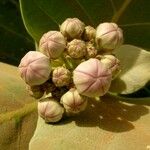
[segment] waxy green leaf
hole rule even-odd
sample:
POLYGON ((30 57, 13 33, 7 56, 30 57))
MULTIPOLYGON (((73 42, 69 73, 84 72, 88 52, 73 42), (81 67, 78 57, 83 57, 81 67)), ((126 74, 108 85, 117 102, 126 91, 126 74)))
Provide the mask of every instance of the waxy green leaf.
POLYGON ((120 61, 121 65, 121 72, 118 77, 114 80, 112 82, 111 86, 110 91, 123 94, 127 94, 132 93, 140 89, 146 85, 150 80, 150 52, 149 52, 145 50, 144 49, 129 45, 124 45, 122 46, 114 52, 116 56, 120 61))
POLYGON ((27 150, 28 148, 28 144, 32 136, 36 126, 37 117, 37 113, 36 106, 37 108, 37 103, 34 99, 29 96, 27 91, 25 89, 25 84, 21 78, 19 77, 17 68, 13 66, 7 65, 3 63, 0 63, 0 115, 0 149, 5 150, 27 150))

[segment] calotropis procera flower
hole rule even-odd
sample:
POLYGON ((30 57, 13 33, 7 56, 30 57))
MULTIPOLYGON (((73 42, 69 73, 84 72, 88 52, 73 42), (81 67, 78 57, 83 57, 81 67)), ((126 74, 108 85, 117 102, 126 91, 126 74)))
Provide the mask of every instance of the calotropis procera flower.
POLYGON ((96 40, 97 46, 99 49, 108 50, 112 50, 119 47, 123 42, 123 33, 121 29, 119 28, 117 24, 113 23, 103 23, 99 25, 96 30, 96 40))
POLYGON ((52 74, 52 80, 55 85, 55 86, 60 87, 68 85, 70 82, 71 76, 71 72, 67 69, 64 67, 58 67, 56 68, 55 68, 52 74))
POLYGON ((84 35, 84 39, 87 41, 94 40, 95 38, 96 30, 91 26, 86 26, 85 28, 84 35))
POLYGON ((49 79, 49 77, 51 70, 50 62, 48 57, 47 57, 43 54, 39 52, 33 51, 31 51, 27 53, 21 60, 20 65, 19 63, 19 68, 20 74, 23 79, 27 84, 31 86, 35 85, 39 85, 44 83, 45 82, 49 79))
POLYGON ((120 62, 115 56, 111 55, 104 55, 100 61, 109 69, 110 69, 112 73, 112 77, 115 78, 118 74, 120 71, 120 62))
POLYGON ((68 43, 67 47, 67 51, 69 55, 73 58, 83 58, 85 56, 86 52, 86 45, 84 41, 76 39, 72 40, 72 41, 68 43))
POLYGON ((83 96, 80 95, 76 89, 73 88, 71 89, 67 92, 61 97, 61 102, 63 105, 66 111, 66 113, 71 114, 75 114, 80 112, 84 110, 85 110, 85 109, 87 105, 87 97, 83 96))
POLYGON ((39 102, 38 105, 38 112, 41 117, 46 121, 44 122, 59 122, 57 121, 61 120, 62 117, 64 112, 64 109, 57 101, 49 99, 50 98, 46 98, 43 102, 39 102))
POLYGON ((67 19, 61 24, 60 29, 61 33, 66 37, 67 37, 67 39, 81 38, 81 36, 84 30, 85 26, 83 22, 82 22, 77 18, 69 18, 67 19))
POLYGON ((73 73, 73 81, 79 93, 86 96, 91 97, 96 97, 104 95, 108 90, 110 86, 112 78, 112 75, 110 70, 102 63, 97 59, 93 58, 92 58, 88 60, 84 62, 83 62, 76 67, 73 73))
POLYGON ((56 59, 57 58, 61 55, 64 50, 66 46, 66 41, 64 37, 60 32, 56 31, 50 31, 46 33, 45 33, 40 40, 39 44, 39 48, 41 52, 47 56, 52 59, 56 59))

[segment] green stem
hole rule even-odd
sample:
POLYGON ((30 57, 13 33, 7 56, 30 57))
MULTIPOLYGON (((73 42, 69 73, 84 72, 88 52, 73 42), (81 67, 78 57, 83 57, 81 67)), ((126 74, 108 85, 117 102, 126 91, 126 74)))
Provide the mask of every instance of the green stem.
POLYGON ((66 68, 73 70, 74 68, 74 67, 71 61, 70 61, 63 56, 65 55, 61 55, 61 57, 60 57, 62 61, 63 61, 66 66, 66 68))

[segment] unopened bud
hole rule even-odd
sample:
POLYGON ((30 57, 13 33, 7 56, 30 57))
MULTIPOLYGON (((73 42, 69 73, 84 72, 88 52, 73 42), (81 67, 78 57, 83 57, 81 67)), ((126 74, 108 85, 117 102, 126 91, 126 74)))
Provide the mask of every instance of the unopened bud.
POLYGON ((86 44, 87 48, 86 46, 87 50, 86 48, 87 52, 86 57, 88 58, 92 58, 96 57, 97 53, 97 49, 94 47, 92 43, 88 43, 86 44))
POLYGON ((113 23, 103 23, 99 25, 96 30, 96 40, 97 46, 99 49, 108 50, 112 50, 119 47, 123 42, 123 33, 121 29, 119 28, 117 24, 113 23))
POLYGON ((86 26, 85 29, 84 34, 84 38, 87 42, 88 41, 95 39, 96 30, 92 27, 90 26, 86 26))
POLYGON ((55 68, 52 74, 52 80, 55 85, 55 86, 60 87, 67 85, 70 83, 71 75, 70 71, 67 69, 63 67, 58 67, 56 68, 55 68))
POLYGON ((76 39, 72 40, 69 44, 68 42, 67 50, 69 55, 73 58, 83 58, 85 56, 86 52, 86 45, 84 41, 76 39))
POLYGON ((50 62, 48 57, 47 57, 43 54, 39 52, 33 51, 31 51, 27 53, 21 60, 20 65, 19 63, 19 68, 20 74, 23 79, 27 84, 31 86, 35 85, 39 85, 44 83, 45 82, 49 79, 49 77, 51 70, 50 62))
POLYGON ((64 112, 64 109, 57 101, 49 99, 50 98, 45 98, 48 100, 43 102, 38 102, 38 112, 41 117, 45 120, 45 122, 49 123, 50 122, 59 122, 57 121, 61 120, 62 117, 64 112))
POLYGON ((111 83, 112 77, 111 71, 97 59, 93 58, 90 59, 78 65, 76 69, 74 70, 73 75, 73 80, 76 87, 79 93, 86 96, 91 97, 95 97, 102 96, 107 92, 109 88, 111 83))
POLYGON ((81 22, 78 18, 69 18, 67 19, 61 24, 60 29, 61 33, 68 39, 80 38, 84 30, 85 25, 83 24, 85 23, 81 22))
POLYGON ((107 68, 111 70, 112 74, 112 77, 115 78, 118 74, 120 71, 120 62, 115 56, 111 55, 104 55, 102 59, 100 60, 107 68))
POLYGON ((71 89, 61 97, 61 102, 63 105, 65 109, 68 114, 75 114, 85 110, 85 109, 87 105, 87 98, 85 96, 81 96, 76 89, 73 88, 71 89))
POLYGON ((45 33, 40 40, 39 47, 40 51, 44 54, 50 58, 55 59, 57 58, 61 55, 64 50, 66 46, 66 41, 64 37, 60 32, 56 31, 50 31, 46 33, 45 33))

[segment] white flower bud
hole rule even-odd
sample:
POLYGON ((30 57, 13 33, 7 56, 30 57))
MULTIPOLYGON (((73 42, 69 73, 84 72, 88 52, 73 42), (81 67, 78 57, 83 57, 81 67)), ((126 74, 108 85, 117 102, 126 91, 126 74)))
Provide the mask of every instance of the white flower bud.
POLYGON ((48 101, 40 102, 38 102, 38 111, 39 115, 45 120, 45 122, 49 123, 47 122, 59 122, 57 121, 61 120, 62 117, 64 112, 64 108, 56 101, 52 100, 50 100, 47 98, 48 101))
POLYGON ((117 24, 113 23, 103 23, 99 25, 96 30, 96 40, 97 46, 99 49, 108 50, 112 50, 119 47, 123 42, 123 33, 121 29, 119 28, 117 24))
POLYGON ((66 110, 67 113, 70 114, 75 114, 85 110, 85 109, 87 105, 87 98, 85 96, 81 96, 78 92, 77 90, 72 88, 73 89, 71 89, 61 97, 61 102, 66 110))
POLYGON ((39 44, 39 48, 41 52, 50 58, 55 59, 59 57, 62 53, 64 50, 66 46, 66 41, 64 37, 60 32, 56 31, 50 31, 46 33, 45 33, 40 40, 39 44))
POLYGON ((85 56, 86 52, 86 45, 84 41, 76 39, 72 40, 72 41, 68 43, 67 48, 68 54, 73 58, 83 58, 85 56))
POLYGON ((51 70, 50 62, 48 57, 47 57, 43 54, 39 52, 35 51, 31 51, 27 53, 21 60, 20 65, 19 63, 19 68, 20 74, 23 79, 27 84, 31 86, 35 85, 39 85, 44 83, 45 82, 49 79, 49 77, 51 70))
POLYGON ((107 92, 109 88, 111 83, 112 77, 111 71, 103 64, 97 59, 93 58, 90 59, 78 65, 75 69, 73 73, 73 80, 76 87, 79 93, 86 96, 91 97, 95 97, 102 96, 107 92))
POLYGON ((85 25, 83 24, 85 23, 81 22, 78 18, 69 18, 67 19, 61 24, 60 29, 61 33, 68 39, 80 38, 84 30, 85 25))
POLYGON ((70 71, 67 69, 63 67, 58 67, 56 68, 55 68, 52 74, 52 80, 55 85, 55 86, 60 87, 68 85, 70 83, 71 75, 70 71))

